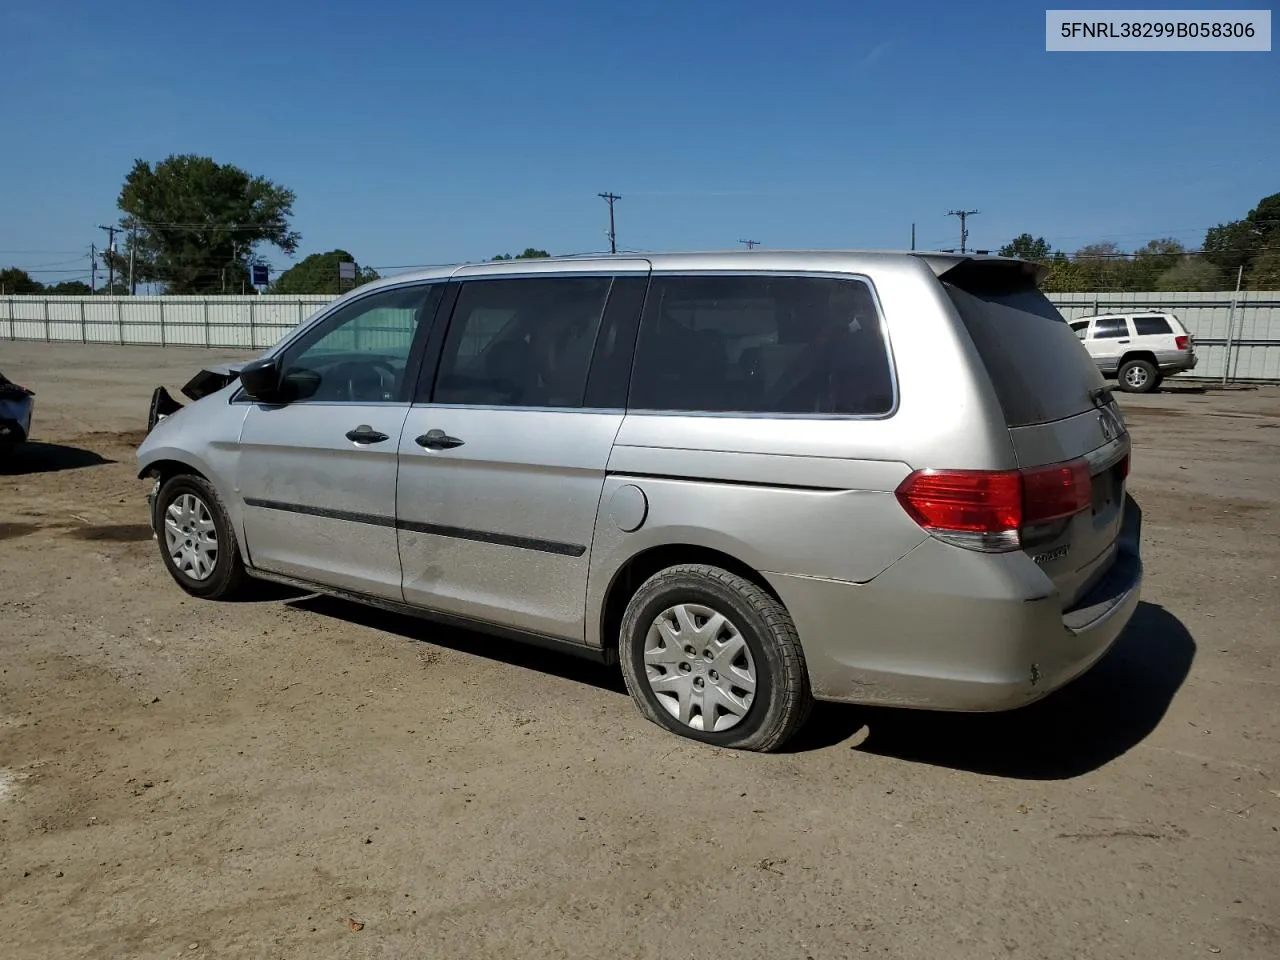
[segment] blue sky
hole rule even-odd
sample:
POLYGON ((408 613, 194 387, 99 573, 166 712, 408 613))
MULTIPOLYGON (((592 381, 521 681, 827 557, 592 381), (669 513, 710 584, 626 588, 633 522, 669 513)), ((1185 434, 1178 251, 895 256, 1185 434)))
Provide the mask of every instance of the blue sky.
MULTIPOLYGON (((597 192, 615 191, 621 249, 720 249, 750 238, 772 247, 906 247, 913 220, 922 247, 955 246, 958 225, 945 211, 960 205, 982 211, 970 221, 972 247, 994 247, 1025 229, 1067 249, 1109 238, 1128 248, 1166 234, 1197 244, 1208 225, 1241 216, 1263 196, 1280 190, 1280 54, 1069 54, 1044 51, 1044 5, 1029 3, 708 0, 617 4, 568 0, 463 4, 278 0, 210 4, 9 0, 0 14, 0 98, 7 110, 0 158, 0 263, 32 267, 47 282, 87 273, 86 249, 117 216, 115 198, 132 161, 194 151, 266 176, 296 191, 295 225, 304 239, 299 255, 340 247, 378 268, 482 258, 531 245, 562 253, 606 249, 607 208, 597 192)), ((264 249, 273 264, 289 265, 280 251, 264 249)))

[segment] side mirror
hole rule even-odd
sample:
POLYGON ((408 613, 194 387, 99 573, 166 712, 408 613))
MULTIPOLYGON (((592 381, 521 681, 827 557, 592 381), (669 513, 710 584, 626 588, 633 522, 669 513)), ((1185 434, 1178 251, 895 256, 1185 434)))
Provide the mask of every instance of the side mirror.
POLYGON ((242 367, 239 375, 246 394, 253 399, 267 403, 282 402, 280 375, 280 366, 278 358, 262 358, 248 362, 242 367))

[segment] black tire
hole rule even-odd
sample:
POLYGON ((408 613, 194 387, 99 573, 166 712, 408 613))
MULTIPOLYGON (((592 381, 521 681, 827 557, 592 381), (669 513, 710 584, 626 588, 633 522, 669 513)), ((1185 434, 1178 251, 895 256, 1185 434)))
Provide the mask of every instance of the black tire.
POLYGON ((165 568, 182 589, 192 596, 213 600, 231 599, 243 591, 248 579, 239 551, 234 531, 221 501, 212 485, 202 477, 185 474, 173 477, 163 483, 156 496, 155 513, 156 534, 165 568), (179 567, 168 550, 165 529, 166 513, 174 502, 184 495, 192 495, 204 504, 213 523, 216 534, 217 551, 212 570, 206 577, 198 578, 179 567))
MULTIPOLYGON (((678 735, 718 746, 763 752, 778 751, 805 722, 813 704, 803 653, 793 621, 784 606, 754 582, 712 565, 686 564, 666 568, 645 581, 630 600, 624 614, 619 639, 619 658, 628 691, 644 717, 678 735), (706 606, 728 618, 747 644, 757 680, 754 696, 740 720, 726 730, 702 731, 683 723, 663 706, 648 679, 644 657, 647 635, 660 614, 680 603, 706 606)), ((709 661, 698 660, 704 670, 709 661)))
POLYGON ((1118 372, 1118 385, 1123 392, 1134 393, 1148 393, 1154 390, 1158 385, 1159 374, 1156 366, 1149 361, 1142 359, 1130 359, 1121 365, 1118 372), (1135 382, 1130 382, 1131 375, 1135 382))

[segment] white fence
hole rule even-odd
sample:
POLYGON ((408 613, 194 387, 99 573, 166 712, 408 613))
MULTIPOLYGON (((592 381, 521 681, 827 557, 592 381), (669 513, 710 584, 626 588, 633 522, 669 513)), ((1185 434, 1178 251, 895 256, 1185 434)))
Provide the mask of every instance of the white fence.
MULTIPOLYGON (((9 296, 0 298, 0 339, 255 349, 267 348, 330 301, 333 296, 264 296, 206 296, 110 297, 9 296)), ((1086 293, 1054 294, 1050 297, 1069 320, 1101 312, 1164 310, 1175 313, 1195 338, 1199 362, 1194 376, 1220 380, 1229 357, 1231 379, 1280 382, 1280 292, 1244 292, 1237 297, 1231 292, 1210 293, 1086 293)))
POLYGON ((149 296, 127 297, 87 296, 13 296, 0 298, 0 337, 12 340, 35 340, 136 345, 162 345, 262 349, 275 344, 281 337, 335 298, 327 295, 296 297, 265 295, 251 296, 149 296))

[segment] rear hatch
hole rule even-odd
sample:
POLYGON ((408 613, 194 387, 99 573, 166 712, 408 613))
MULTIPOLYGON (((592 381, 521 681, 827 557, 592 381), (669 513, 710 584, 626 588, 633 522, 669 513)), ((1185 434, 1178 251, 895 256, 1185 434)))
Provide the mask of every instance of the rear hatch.
POLYGON ((1067 609, 1103 577, 1114 561, 1123 518, 1130 440, 1120 411, 1095 365, 1059 312, 1037 287, 1035 275, 1025 263, 1003 260, 967 260, 938 277, 961 318, 985 366, 1004 414, 1020 469, 1052 485, 1051 497, 1066 508, 1046 512, 1067 515, 1029 524, 1021 530, 1021 547, 1053 581, 1067 609))

